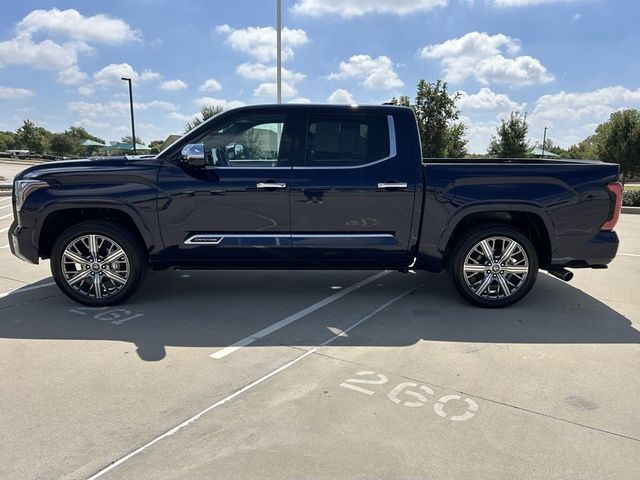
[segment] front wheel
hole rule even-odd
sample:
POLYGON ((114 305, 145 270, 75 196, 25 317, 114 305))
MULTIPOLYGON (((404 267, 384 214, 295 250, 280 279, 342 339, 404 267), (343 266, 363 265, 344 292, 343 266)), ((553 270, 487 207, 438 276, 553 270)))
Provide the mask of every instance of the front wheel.
POLYGON ((53 246, 50 264, 53 276, 60 289, 70 298, 82 304, 92 306, 106 306, 118 304, 133 294, 143 279, 146 271, 146 265, 144 253, 135 237, 122 226, 101 221, 90 221, 75 225, 62 233, 53 246))
POLYGON ((449 278, 463 298, 475 305, 490 308, 503 308, 514 304, 526 296, 535 283, 538 270, 538 260, 536 251, 529 238, 516 228, 509 226, 495 225, 497 226, 482 226, 467 232, 464 238, 455 247, 449 259, 448 270, 449 278))

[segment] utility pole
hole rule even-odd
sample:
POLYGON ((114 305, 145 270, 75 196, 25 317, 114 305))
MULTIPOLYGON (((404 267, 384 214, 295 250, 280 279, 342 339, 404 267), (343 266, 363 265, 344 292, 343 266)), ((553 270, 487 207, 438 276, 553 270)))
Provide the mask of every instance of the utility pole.
POLYGON ((543 160, 545 155, 546 139, 548 127, 545 127, 544 130, 543 140, 542 151, 542 158, 543 160))
POLYGON ((277 86, 277 103, 280 104, 282 99, 282 80, 281 71, 282 67, 281 48, 281 31, 282 27, 281 10, 281 0, 276 0, 276 26, 277 48, 276 60, 277 76, 276 82, 277 86))
POLYGON ((132 138, 133 152, 135 156, 137 154, 135 130, 134 113, 133 101, 132 90, 132 83, 131 78, 127 77, 121 77, 121 80, 129 82, 128 83, 129 92, 130 106, 131 120, 132 138))

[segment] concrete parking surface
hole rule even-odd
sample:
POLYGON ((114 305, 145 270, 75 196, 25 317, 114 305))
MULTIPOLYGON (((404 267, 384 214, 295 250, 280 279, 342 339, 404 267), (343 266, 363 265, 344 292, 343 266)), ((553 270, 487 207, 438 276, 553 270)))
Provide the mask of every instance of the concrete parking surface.
POLYGON ((12 257, 6 245, 10 198, 0 196, 0 293, 19 289, 0 298, 0 478, 6 479, 325 478, 429 478, 448 479, 481 478, 636 479, 640 454, 639 368, 640 362, 640 216, 623 215, 620 222, 621 254, 607 271, 578 271, 570 285, 541 273, 538 284, 524 301, 504 311, 481 310, 463 303, 441 275, 388 272, 282 271, 150 272, 141 291, 123 306, 92 310, 72 303, 52 285, 47 263, 32 267, 12 257))

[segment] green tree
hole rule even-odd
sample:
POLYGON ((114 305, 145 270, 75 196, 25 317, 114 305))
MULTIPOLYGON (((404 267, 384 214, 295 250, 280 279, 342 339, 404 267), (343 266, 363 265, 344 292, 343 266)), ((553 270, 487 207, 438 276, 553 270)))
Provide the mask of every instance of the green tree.
MULTIPOLYGON (((132 142, 132 136, 130 135, 126 136, 124 136, 121 138, 121 142, 131 144, 132 142)), ((144 143, 142 139, 138 136, 136 136, 136 145, 141 144, 139 145, 144 145, 144 143)))
POLYGON ((190 131, 212 117, 223 111, 223 107, 219 105, 214 106, 203 106, 199 115, 197 115, 190 120, 190 121, 186 123, 184 129, 185 133, 190 131))
POLYGON ((16 143, 15 134, 9 131, 2 131, 0 134, 0 151, 5 151, 10 149, 14 149, 16 147, 16 143))
POLYGON ((424 158, 460 157, 464 157, 467 152, 466 128, 464 124, 455 122, 459 119, 460 113, 456 105, 460 94, 449 95, 447 91, 447 83, 440 80, 434 83, 420 80, 417 86, 417 92, 413 105, 407 95, 392 99, 390 103, 403 106, 411 106, 415 111, 421 138, 422 150, 424 158))
POLYGON ((161 147, 164 143, 164 141, 162 140, 152 140, 148 145, 151 154, 156 154, 160 152, 161 147))
POLYGON ((618 163, 622 174, 626 177, 633 177, 640 174, 640 110, 629 109, 613 113, 608 122, 600 125, 596 130, 596 135, 599 139, 597 151, 600 159, 605 161, 618 163))
POLYGON ((466 134, 466 126, 461 123, 456 123, 458 124, 449 125, 446 131, 445 140, 446 148, 444 157, 449 158, 464 158, 467 154, 467 146, 468 142, 465 136, 466 134))
POLYGON ((519 111, 513 111, 508 119, 503 119, 500 126, 497 129, 497 136, 492 136, 487 153, 490 157, 503 158, 524 158, 528 156, 529 148, 527 141, 528 127, 526 120, 519 111))
POLYGON ((568 158, 579 159, 589 159, 593 160, 599 158, 598 146, 600 142, 600 137, 594 134, 590 136, 578 143, 570 147, 567 151, 568 158))
POLYGON ((49 144, 49 148, 52 153, 58 155, 65 156, 74 154, 77 150, 77 146, 74 142, 73 138, 65 132, 66 133, 52 133, 49 144))
POLYGON ((46 149, 46 138, 43 129, 46 133, 46 130, 41 127, 37 127, 34 123, 27 119, 23 121, 23 125, 16 130, 16 142, 19 147, 23 149, 27 149, 32 152, 43 153, 46 149))

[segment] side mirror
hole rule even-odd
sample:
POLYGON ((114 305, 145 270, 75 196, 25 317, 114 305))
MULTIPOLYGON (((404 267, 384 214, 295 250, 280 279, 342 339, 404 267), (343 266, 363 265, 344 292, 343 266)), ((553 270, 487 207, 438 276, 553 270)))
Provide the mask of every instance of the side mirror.
POLYGON ((189 144, 184 147, 181 152, 182 161, 192 166, 197 167, 202 167, 206 166, 206 161, 204 144, 189 144))

